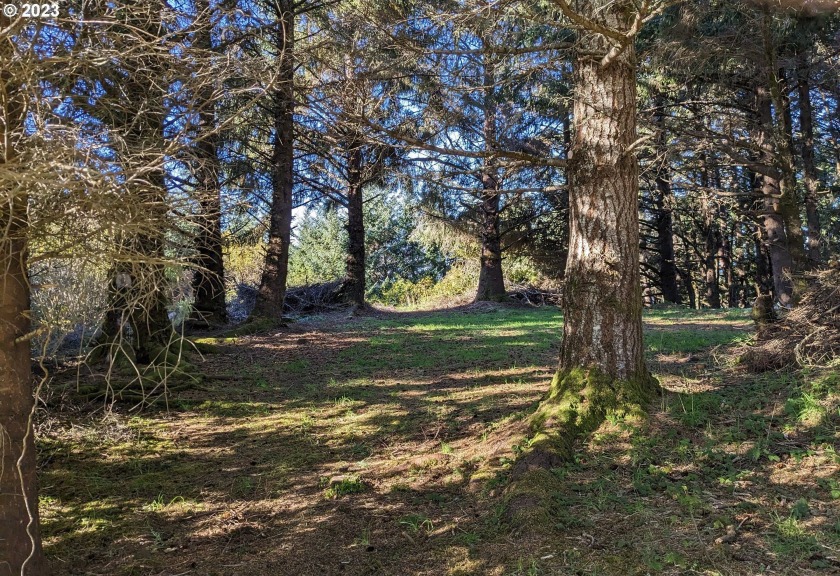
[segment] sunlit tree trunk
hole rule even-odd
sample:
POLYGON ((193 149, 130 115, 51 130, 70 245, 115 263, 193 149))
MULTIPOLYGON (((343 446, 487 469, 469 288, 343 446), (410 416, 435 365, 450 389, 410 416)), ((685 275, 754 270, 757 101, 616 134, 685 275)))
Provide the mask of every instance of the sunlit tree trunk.
MULTIPOLYGON (((636 60, 632 41, 605 63, 601 55, 612 52, 610 44, 599 34, 587 31, 581 36, 575 68, 574 137, 568 168, 570 196, 570 240, 564 288, 564 325, 559 367, 547 396, 531 420, 536 432, 527 455, 518 461, 515 476, 536 468, 549 468, 571 457, 576 439, 597 429, 609 410, 640 410, 651 400, 659 387, 646 368, 643 351, 638 209, 638 164, 631 147, 636 139, 636 60)), ((613 30, 626 30, 634 13, 630 2, 593 1, 588 14, 613 30)))
MULTIPOLYGON (((564 328, 559 375, 569 371, 594 369, 610 380, 650 380, 644 361, 642 343, 642 307, 639 262, 638 195, 638 170, 636 157, 629 149, 636 138, 636 94, 635 55, 632 43, 616 58, 606 66, 585 52, 606 52, 607 46, 600 36, 591 33, 581 44, 584 49, 576 61, 575 134, 568 172, 570 184, 570 248, 566 268, 566 284, 564 298, 564 328)), ((603 11, 609 25, 618 26, 625 20, 623 3, 595 2, 603 11)))
POLYGON ((277 4, 278 18, 276 47, 278 51, 278 86, 275 90, 272 99, 274 114, 274 137, 272 161, 272 200, 270 209, 268 239, 263 271, 253 315, 278 318, 282 316, 287 281, 293 201, 294 117, 294 63, 293 59, 294 37, 294 3, 289 0, 279 0, 277 4))
MULTIPOLYGON (((766 243, 771 265, 774 291, 776 300, 785 307, 793 306, 793 284, 790 276, 793 271, 793 262, 783 212, 780 177, 769 174, 761 174, 761 191, 763 206, 762 220, 763 224, 763 238, 766 243)), ((762 154, 761 161, 768 167, 773 167, 775 158, 772 134, 772 112, 770 98, 765 89, 759 86, 756 90, 759 124, 757 139, 762 154)))

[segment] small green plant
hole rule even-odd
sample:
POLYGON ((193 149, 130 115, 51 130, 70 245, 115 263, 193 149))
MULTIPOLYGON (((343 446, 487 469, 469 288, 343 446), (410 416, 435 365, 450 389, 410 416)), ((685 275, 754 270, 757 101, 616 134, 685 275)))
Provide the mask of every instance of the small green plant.
POLYGON ((813 535, 807 533, 805 529, 793 515, 786 517, 774 513, 773 522, 775 537, 772 546, 773 550, 780 556, 798 561, 810 556, 819 549, 819 545, 813 535))
POLYGON ((804 499, 798 499, 793 505, 791 509, 791 518, 798 520, 808 517, 810 514, 810 508, 807 501, 804 499))
POLYGON ((334 404, 337 406, 346 406, 352 403, 354 401, 345 395, 335 399, 334 404))
POLYGON ((324 491, 324 498, 333 499, 350 494, 363 492, 366 488, 364 482, 357 476, 353 475, 330 482, 328 479, 326 483, 330 484, 324 491))
POLYGON ((252 478, 245 476, 247 477, 240 477, 236 479, 231 490, 231 495, 235 498, 245 497, 253 494, 256 486, 252 478))
POLYGON ((822 405, 816 394, 803 392, 797 397, 791 398, 787 400, 785 407, 786 412, 794 416, 801 424, 812 425, 817 424, 822 421, 826 414, 826 409, 822 405))
POLYGON ((165 501, 163 494, 160 494, 143 508, 146 510, 153 512, 157 512, 165 509, 179 503, 182 503, 186 500, 181 496, 177 496, 173 498, 168 502, 165 501))
POLYGON ((399 524, 408 528, 411 532, 416 533, 421 530, 430 531, 433 529, 433 524, 431 520, 421 513, 417 513, 404 516, 399 520, 399 524))
POLYGON ((821 479, 817 482, 825 489, 828 490, 832 499, 840 499, 840 483, 837 479, 831 478, 821 479))
POLYGON ((163 494, 159 494, 157 497, 144 507, 146 510, 155 512, 162 510, 165 506, 163 494))

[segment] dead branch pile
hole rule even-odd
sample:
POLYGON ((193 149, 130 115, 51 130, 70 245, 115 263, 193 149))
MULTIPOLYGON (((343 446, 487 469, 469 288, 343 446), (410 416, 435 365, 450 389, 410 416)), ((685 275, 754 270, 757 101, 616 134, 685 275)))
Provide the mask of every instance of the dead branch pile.
POLYGON ((535 306, 553 305, 558 306, 561 304, 561 294, 559 291, 547 290, 528 285, 512 285, 508 291, 508 296, 515 301, 528 305, 535 306))
POLYGON ((286 312, 298 314, 340 310, 348 307, 342 289, 344 284, 340 281, 316 284, 289 289, 286 294, 284 308, 286 312))
POLYGON ((823 365, 840 356, 840 269, 830 269, 807 275, 808 286, 803 293, 799 305, 784 315, 779 321, 759 327, 756 343, 747 348, 741 356, 741 362, 754 371, 772 370, 797 365, 823 365))

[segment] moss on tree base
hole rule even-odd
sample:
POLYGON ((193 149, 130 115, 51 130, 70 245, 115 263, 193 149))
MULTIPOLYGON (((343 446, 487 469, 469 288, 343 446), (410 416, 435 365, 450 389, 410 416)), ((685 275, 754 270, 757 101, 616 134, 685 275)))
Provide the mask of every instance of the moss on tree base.
POLYGON ((518 459, 512 470, 512 481, 506 493, 506 516, 515 528, 539 531, 551 527, 551 495, 559 489, 559 482, 549 470, 573 459, 575 447, 578 441, 597 430, 610 412, 626 419, 643 419, 648 405, 659 392, 658 381, 645 371, 642 375, 628 380, 616 380, 594 369, 575 368, 558 372, 553 379, 548 394, 531 417, 530 424, 531 435, 527 448, 518 459))

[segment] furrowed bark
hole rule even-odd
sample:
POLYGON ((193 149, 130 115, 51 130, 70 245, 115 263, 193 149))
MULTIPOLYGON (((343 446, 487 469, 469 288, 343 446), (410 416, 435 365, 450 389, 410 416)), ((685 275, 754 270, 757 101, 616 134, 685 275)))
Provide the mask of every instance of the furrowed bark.
MULTIPOLYGON (((636 62, 632 41, 606 63, 590 54, 611 52, 611 45, 599 35, 586 32, 580 42, 581 49, 576 59, 575 134, 568 171, 570 194, 570 244, 564 293, 564 328, 559 367, 547 396, 532 419, 533 436, 529 451, 516 464, 513 477, 522 477, 570 458, 576 441, 598 428, 609 410, 633 413, 641 410, 658 391, 658 384, 649 373, 644 362, 642 336, 642 300, 639 263, 638 196, 638 165, 630 146, 636 140, 636 62)), ((628 2, 595 2, 591 14, 612 29, 627 29, 634 15, 628 2)))
POLYGON ((279 319, 282 315, 285 298, 291 233, 293 198, 294 120, 294 3, 289 0, 280 0, 277 4, 278 13, 277 48, 279 52, 279 85, 272 96, 274 112, 274 137, 272 161, 272 195, 267 246, 263 271, 253 316, 261 316, 279 319))

